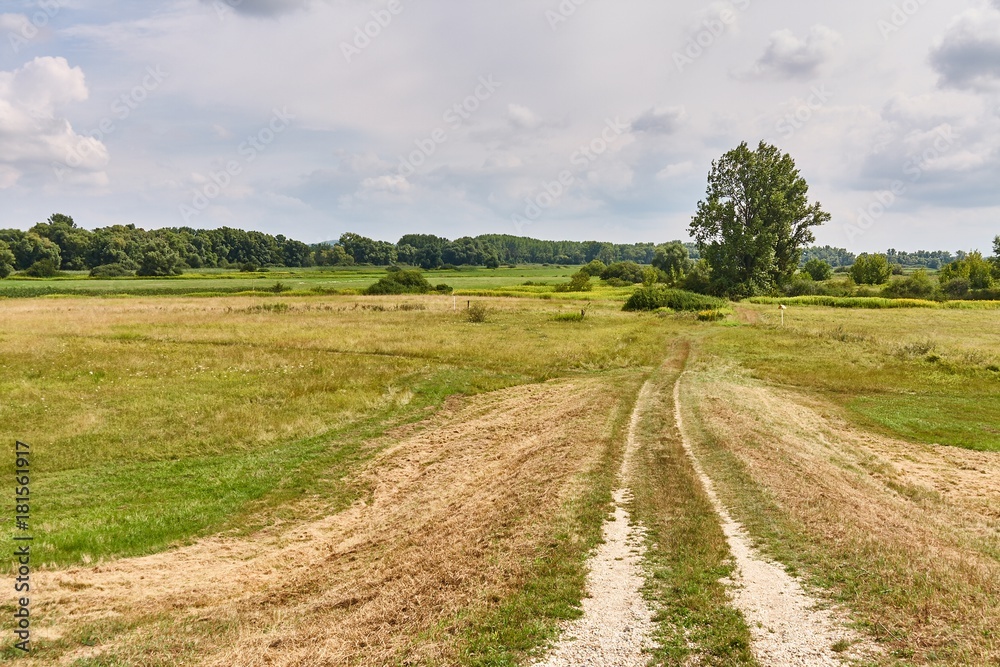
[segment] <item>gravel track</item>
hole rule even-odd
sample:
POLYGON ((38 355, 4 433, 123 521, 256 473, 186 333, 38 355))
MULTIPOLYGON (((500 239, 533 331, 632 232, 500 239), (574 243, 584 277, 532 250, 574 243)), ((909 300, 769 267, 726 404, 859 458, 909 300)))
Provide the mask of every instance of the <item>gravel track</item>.
POLYGON ((819 609, 817 601, 806 593, 798 582, 779 564, 765 560, 752 547, 742 526, 732 518, 717 496, 713 483, 700 464, 685 433, 680 403, 681 375, 674 387, 675 419, 686 451, 703 486, 722 522, 722 527, 736 562, 736 570, 730 582, 730 592, 734 607, 741 611, 749 626, 753 640, 753 652, 763 666, 838 666, 846 663, 846 659, 831 648, 838 642, 846 641, 849 646, 855 644, 859 638, 844 626, 843 621, 830 609, 819 609))
POLYGON ((562 638, 542 661, 534 663, 536 667, 645 667, 647 660, 642 651, 649 645, 654 626, 650 609, 640 592, 644 582, 641 566, 644 550, 645 532, 641 526, 632 524, 624 506, 631 500, 631 492, 627 486, 632 459, 637 445, 635 432, 644 406, 649 398, 652 387, 648 382, 642 388, 631 417, 625 452, 619 476, 621 487, 614 493, 615 509, 612 519, 604 524, 603 542, 590 560, 587 587, 588 597, 583 600, 583 617, 564 626, 562 638))

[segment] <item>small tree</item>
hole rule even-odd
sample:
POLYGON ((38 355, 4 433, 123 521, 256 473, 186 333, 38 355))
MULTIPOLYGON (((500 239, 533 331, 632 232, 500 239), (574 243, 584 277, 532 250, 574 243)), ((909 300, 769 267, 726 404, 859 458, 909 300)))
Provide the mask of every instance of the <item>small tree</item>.
POLYGON ((584 271, 580 270, 572 276, 568 283, 557 285, 555 289, 556 292, 584 292, 592 290, 591 279, 590 275, 584 271))
POLYGON ((875 285, 882 285, 886 283, 892 274, 892 268, 886 256, 887 255, 862 253, 857 258, 849 273, 852 279, 858 284, 875 285))
POLYGON ((815 258, 808 260, 802 270, 814 280, 818 282, 829 280, 833 274, 833 267, 825 261, 815 258))
POLYGON ((951 263, 944 267, 939 275, 942 284, 958 279, 967 281, 971 289, 987 289, 993 286, 993 279, 994 265, 983 258, 982 254, 978 251, 967 254, 964 258, 951 263))
POLYGON ((598 259, 594 259, 580 269, 592 277, 599 277, 608 268, 605 263, 598 259))
POLYGON ((179 254, 163 239, 155 238, 148 242, 143 248, 138 268, 137 275, 142 276, 160 277, 165 276, 178 275, 182 273, 182 262, 179 254))
POLYGON ((644 274, 643 267, 636 263, 631 261, 617 262, 608 266, 599 276, 604 280, 609 280, 616 279, 631 284, 636 284, 644 282, 644 274))
POLYGON ((692 265, 687 247, 679 241, 675 241, 657 247, 652 262, 653 267, 657 268, 665 274, 667 284, 673 286, 679 284, 691 269, 692 265))

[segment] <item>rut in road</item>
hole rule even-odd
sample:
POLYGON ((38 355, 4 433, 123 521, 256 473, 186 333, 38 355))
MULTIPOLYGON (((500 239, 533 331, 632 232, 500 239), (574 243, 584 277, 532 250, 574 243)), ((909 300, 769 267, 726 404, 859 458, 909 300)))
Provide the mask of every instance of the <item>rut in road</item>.
POLYGON ((633 456, 637 446, 636 432, 644 406, 649 400, 653 384, 647 381, 641 390, 630 420, 625 451, 619 475, 620 488, 614 493, 615 507, 614 518, 604 525, 604 542, 590 560, 587 582, 588 597, 583 600, 583 617, 564 626, 563 637, 544 660, 535 663, 536 667, 571 667, 585 665, 608 667, 644 667, 647 661, 643 654, 644 648, 648 647, 654 627, 651 610, 639 591, 644 583, 641 569, 645 536, 643 527, 631 523, 629 514, 623 506, 632 499, 628 484, 633 456))
POLYGON ((838 642, 856 643, 857 637, 845 627, 843 619, 829 609, 819 609, 817 600, 808 595, 797 580, 788 574, 781 565, 763 559, 751 545, 743 527, 731 517, 717 496, 713 482, 704 471, 685 432, 680 400, 683 372, 674 385, 674 402, 675 420, 682 439, 683 446, 710 500, 721 519, 722 527, 736 562, 736 571, 732 577, 731 593, 733 604, 744 616, 752 634, 754 654, 762 665, 801 666, 838 666, 846 663, 832 648, 838 642))

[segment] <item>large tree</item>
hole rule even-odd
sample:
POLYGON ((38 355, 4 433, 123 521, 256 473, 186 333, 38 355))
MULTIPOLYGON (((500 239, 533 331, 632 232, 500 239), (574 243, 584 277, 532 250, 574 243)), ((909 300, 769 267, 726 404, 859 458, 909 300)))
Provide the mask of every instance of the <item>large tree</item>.
POLYGON ((690 230, 702 256, 711 267, 713 290, 732 298, 743 298, 764 293, 789 280, 797 270, 803 248, 815 240, 810 228, 830 220, 830 215, 822 210, 819 203, 809 204, 808 186, 791 157, 773 146, 762 142, 752 151, 745 142, 713 163, 709 176, 706 199, 698 204, 697 214, 692 219, 690 230))

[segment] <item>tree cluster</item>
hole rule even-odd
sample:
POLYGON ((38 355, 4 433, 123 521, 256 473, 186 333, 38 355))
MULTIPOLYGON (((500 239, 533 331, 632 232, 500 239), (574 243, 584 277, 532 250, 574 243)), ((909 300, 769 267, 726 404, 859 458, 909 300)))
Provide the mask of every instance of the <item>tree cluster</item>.
POLYGON ((132 225, 116 225, 91 231, 77 226, 71 217, 56 213, 45 222, 36 224, 27 231, 12 229, 0 230, 0 277, 13 271, 44 270, 50 267, 54 270, 88 270, 105 275, 128 275, 133 273, 150 276, 176 275, 187 268, 222 267, 245 264, 259 266, 312 266, 315 262, 315 251, 307 244, 278 235, 227 228, 200 230, 189 228, 169 228, 147 231, 132 225))

